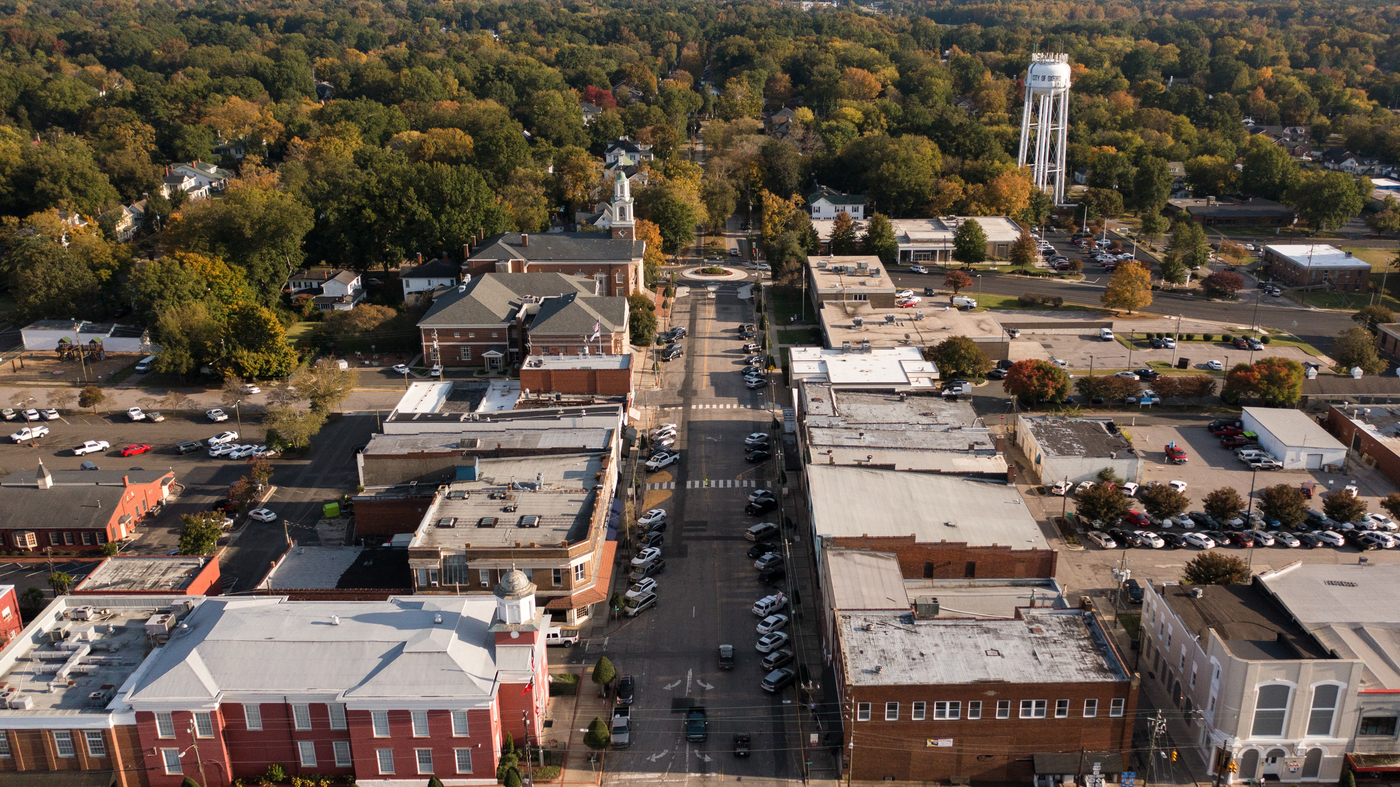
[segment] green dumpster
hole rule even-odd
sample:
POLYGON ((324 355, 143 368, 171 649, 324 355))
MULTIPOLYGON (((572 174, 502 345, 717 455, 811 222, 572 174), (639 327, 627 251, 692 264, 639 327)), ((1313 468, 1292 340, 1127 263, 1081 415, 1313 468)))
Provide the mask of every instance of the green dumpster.
POLYGON ((331 502, 323 505, 323 516, 326 518, 338 518, 340 515, 340 506, 339 502, 331 502))

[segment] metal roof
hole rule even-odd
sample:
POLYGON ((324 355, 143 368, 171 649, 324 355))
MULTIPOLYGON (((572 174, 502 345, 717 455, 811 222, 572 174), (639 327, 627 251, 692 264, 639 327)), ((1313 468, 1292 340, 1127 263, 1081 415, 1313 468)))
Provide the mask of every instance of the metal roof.
POLYGON ((1362 689, 1400 690, 1400 666, 1393 655, 1400 652, 1400 565, 1369 562, 1364 564, 1306 564, 1296 560, 1288 566, 1261 574, 1259 580, 1295 619, 1316 636, 1323 645, 1345 658, 1359 658, 1364 666, 1362 689))
POLYGON ((1245 407, 1242 411, 1245 416, 1252 419, 1261 428, 1285 445, 1291 447, 1309 447, 1336 450, 1345 450, 1345 446, 1323 428, 1311 417, 1302 411, 1289 409, 1257 407, 1245 407))

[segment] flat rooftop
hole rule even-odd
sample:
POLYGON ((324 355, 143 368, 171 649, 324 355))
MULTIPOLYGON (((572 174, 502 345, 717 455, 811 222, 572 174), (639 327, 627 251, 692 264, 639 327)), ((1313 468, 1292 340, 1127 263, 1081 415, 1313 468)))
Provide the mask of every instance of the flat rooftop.
POLYGON ((486 382, 460 382, 419 381, 411 383, 394 408, 394 414, 409 414, 454 412, 458 413, 475 411, 490 388, 486 382))
MULTIPOLYGON (((559 428, 600 427, 618 428, 622 423, 622 404, 604 403, 597 404, 532 407, 499 412, 477 412, 487 393, 484 386, 472 410, 436 409, 427 408, 415 411, 395 409, 384 421, 382 431, 386 434, 419 434, 429 432, 469 433, 476 430, 509 429, 544 430, 559 428)), ((524 405, 526 400, 521 398, 516 405, 524 405)))
MULTIPOLYGON (((957 228, 970 218, 974 219, 980 224, 989 243, 1012 243, 1020 236, 1019 224, 1006 217, 979 216, 975 217, 948 217, 891 219, 890 223, 897 241, 902 246, 934 247, 945 248, 951 252, 953 241, 957 228)), ((820 238, 830 238, 834 218, 811 221, 820 238)), ((855 221, 857 232, 865 230, 869 220, 855 221)))
POLYGON ((1299 561, 1279 569, 1260 574, 1259 580, 1297 620, 1327 648, 1335 651, 1344 658, 1358 658, 1363 664, 1362 690, 1400 691, 1400 667, 1394 655, 1400 652, 1400 565, 1369 562, 1365 564, 1305 564, 1299 561))
POLYGON ((1084 419, 1020 415, 1021 421, 1035 438, 1042 451, 1049 456, 1113 457, 1134 451, 1131 445, 1119 432, 1111 419, 1084 419))
POLYGON ((821 559, 825 564, 823 575, 828 586, 833 610, 849 612, 860 610, 893 610, 906 611, 910 609, 911 601, 905 590, 905 583, 895 554, 891 553, 835 548, 821 550, 821 559))
POLYGON ((632 356, 629 352, 617 355, 532 355, 527 358, 523 368, 558 370, 586 369, 591 370, 618 370, 631 368, 632 356))
POLYGON ((409 546, 452 550, 512 547, 518 542, 554 547, 565 541, 572 543, 585 539, 598 495, 594 488, 603 466, 601 456, 597 453, 480 460, 477 481, 458 481, 444 485, 418 527, 409 546), (487 518, 495 520, 489 525, 480 524, 487 518), (514 513, 504 510, 514 505, 514 513))
POLYGON ((1253 419, 1273 436, 1289 447, 1312 447, 1336 450, 1345 450, 1345 446, 1329 433, 1308 414, 1299 410, 1256 407, 1245 407, 1241 412, 1253 419))
POLYGON ((407 549, 396 548, 340 546, 297 546, 286 555, 257 587, 262 590, 370 589, 411 591, 413 583, 409 567, 407 549))
POLYGON ((931 393, 871 392, 835 389, 828 383, 806 379, 801 384, 804 417, 809 427, 861 427, 870 426, 936 432, 942 432, 965 427, 982 427, 982 420, 970 403, 964 400, 950 400, 931 393))
POLYGON ((1317 244, 1285 244, 1275 245, 1271 244, 1265 246, 1266 251, 1272 251, 1276 254, 1303 268, 1318 270, 1337 270, 1358 269, 1371 270, 1371 265, 1349 253, 1329 245, 1317 244))
POLYGON ((932 390, 939 376, 936 365, 923 359, 921 351, 918 347, 872 348, 865 350, 853 348, 849 351, 811 347, 792 347, 790 358, 790 371, 793 381, 816 377, 827 381, 834 387, 865 388, 886 388, 912 390, 932 390))
POLYGON ((476 409, 476 412, 491 413, 497 413, 513 410, 522 392, 521 383, 517 380, 495 380, 490 382, 476 409))
POLYGON ((119 593, 133 591, 164 591, 178 593, 186 589, 207 564, 207 558, 178 556, 117 556, 105 560, 74 589, 85 592, 119 593))
POLYGON ((858 300, 871 293, 891 293, 896 289, 882 262, 875 255, 853 256, 829 256, 822 257, 814 256, 808 258, 807 269, 812 286, 820 296, 833 296, 838 300, 858 300))
POLYGON ((904 584, 912 602, 925 597, 937 598, 940 607, 937 619, 1015 618, 1017 611, 1028 608, 1067 609, 1063 589, 1055 579, 907 579, 904 584))
POLYGON ((1272 596, 1253 584, 1197 586, 1165 582, 1159 589, 1164 601, 1189 630, 1194 632, 1200 642, 1205 643, 1212 630, 1235 657, 1245 660, 1265 661, 1331 658, 1330 654, 1282 608, 1272 596), (1198 587, 1203 590, 1200 598, 1193 597, 1192 590, 1198 587))
POLYGON ((1372 437, 1390 446, 1392 450, 1400 450, 1400 406, 1364 405, 1335 405, 1336 409, 1345 417, 1372 437))
POLYGON ((1030 683, 1100 683, 1129 681, 1128 673, 1096 624, 1081 610, 1025 610, 1021 620, 915 620, 912 613, 874 612, 839 614, 841 652, 847 680, 861 686, 959 685, 983 682, 1030 683))
POLYGON ((0 680, 13 690, 8 709, 0 709, 0 726, 6 720, 60 711, 73 714, 102 714, 124 710, 117 692, 154 649, 154 641, 146 633, 146 624, 155 616, 171 612, 173 603, 194 604, 197 598, 178 596, 64 596, 55 600, 0 653, 0 680), (28 707, 14 708, 16 701, 28 707))
POLYGON ((498 424, 493 428, 474 431, 468 436, 461 433, 382 434, 372 435, 363 454, 367 457, 396 457, 424 453, 457 453, 465 455, 503 450, 515 451, 568 450, 583 452, 608 450, 615 430, 607 428, 568 428, 529 430, 510 429, 498 424))
POLYGON ((815 534, 821 538, 913 536, 918 543, 966 543, 970 546, 1001 546, 1016 549, 1050 549, 1049 545, 1015 486, 952 476, 810 463, 807 468, 815 534))
POLYGON ((951 336, 964 336, 978 342, 997 342, 1006 340, 1000 321, 993 313, 956 310, 946 303, 935 303, 927 298, 915 308, 875 309, 865 302, 826 303, 817 313, 829 347, 841 347, 844 341, 857 345, 863 340, 880 347, 913 346, 932 346, 951 336))

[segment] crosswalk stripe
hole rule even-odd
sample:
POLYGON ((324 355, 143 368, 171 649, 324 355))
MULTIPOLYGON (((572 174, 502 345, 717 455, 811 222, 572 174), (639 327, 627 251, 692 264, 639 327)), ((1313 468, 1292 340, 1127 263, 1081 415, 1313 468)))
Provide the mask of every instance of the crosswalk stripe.
MULTIPOLYGON (((758 487, 767 488, 771 485, 766 481, 747 479, 701 479, 685 481, 684 489, 714 489, 753 488, 758 487)), ((671 490, 677 488, 677 482, 652 482, 646 485, 647 490, 671 490)))

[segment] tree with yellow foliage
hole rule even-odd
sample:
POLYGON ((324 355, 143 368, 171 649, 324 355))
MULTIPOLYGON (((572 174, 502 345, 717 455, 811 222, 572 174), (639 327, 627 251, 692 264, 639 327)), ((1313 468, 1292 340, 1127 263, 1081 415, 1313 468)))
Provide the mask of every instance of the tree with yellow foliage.
POLYGON ((655 223, 644 219, 638 219, 635 225, 635 238, 646 243, 643 259, 645 283, 648 288, 653 287, 659 279, 661 267, 664 262, 663 241, 659 226, 655 223))
POLYGON ((284 130, 284 126, 273 117, 271 105, 263 106, 245 100, 235 95, 228 98, 224 103, 207 109, 205 113, 205 122, 214 129, 224 141, 243 141, 259 147, 279 139, 284 130))
POLYGON ((1134 310, 1143 309, 1152 303, 1150 275, 1146 268, 1136 262, 1129 262, 1118 267, 1101 297, 1101 302, 1106 308, 1126 310, 1130 315, 1134 310))

